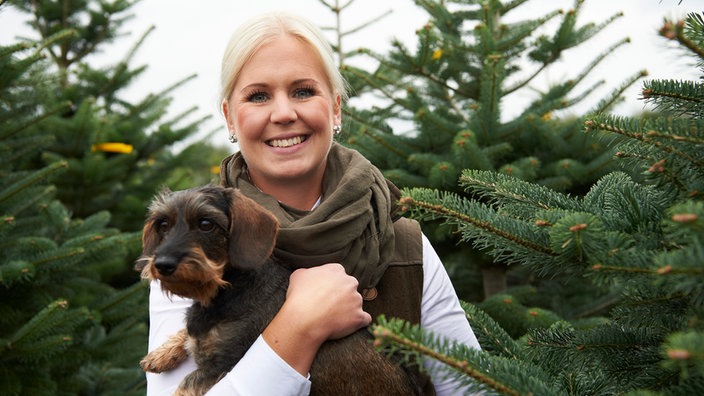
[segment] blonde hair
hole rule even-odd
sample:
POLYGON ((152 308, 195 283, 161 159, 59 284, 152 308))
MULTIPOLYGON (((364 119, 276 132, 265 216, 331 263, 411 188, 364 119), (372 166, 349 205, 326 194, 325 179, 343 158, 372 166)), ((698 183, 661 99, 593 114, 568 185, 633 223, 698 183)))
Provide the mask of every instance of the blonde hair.
POLYGON ((311 46, 318 55, 334 94, 339 94, 343 101, 347 99, 347 86, 335 62, 332 49, 329 43, 325 38, 319 28, 304 18, 293 14, 282 12, 272 12, 257 16, 243 23, 232 35, 223 56, 221 68, 221 81, 220 102, 228 99, 244 66, 251 58, 257 50, 274 39, 283 35, 289 35, 295 37, 311 46))

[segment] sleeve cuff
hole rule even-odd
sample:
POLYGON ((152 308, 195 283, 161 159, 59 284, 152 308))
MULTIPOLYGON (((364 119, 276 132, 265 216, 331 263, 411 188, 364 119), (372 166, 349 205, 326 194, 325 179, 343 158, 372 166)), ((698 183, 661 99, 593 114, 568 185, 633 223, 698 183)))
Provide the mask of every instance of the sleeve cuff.
POLYGON ((260 335, 237 365, 217 384, 206 394, 210 396, 229 395, 260 395, 265 396, 272 395, 309 395, 311 384, 308 378, 303 376, 291 367, 273 351, 260 335))

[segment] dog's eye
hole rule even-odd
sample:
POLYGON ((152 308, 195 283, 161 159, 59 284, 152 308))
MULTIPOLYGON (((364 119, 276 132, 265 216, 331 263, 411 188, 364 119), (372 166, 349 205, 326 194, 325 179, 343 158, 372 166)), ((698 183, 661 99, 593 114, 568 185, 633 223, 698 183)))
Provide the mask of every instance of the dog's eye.
POLYGON ((207 219, 201 219, 199 222, 199 228, 201 231, 208 232, 213 230, 215 226, 213 222, 211 220, 207 219))
POLYGON ((166 220, 164 219, 157 222, 157 232, 162 234, 165 233, 169 230, 170 226, 169 222, 166 220))

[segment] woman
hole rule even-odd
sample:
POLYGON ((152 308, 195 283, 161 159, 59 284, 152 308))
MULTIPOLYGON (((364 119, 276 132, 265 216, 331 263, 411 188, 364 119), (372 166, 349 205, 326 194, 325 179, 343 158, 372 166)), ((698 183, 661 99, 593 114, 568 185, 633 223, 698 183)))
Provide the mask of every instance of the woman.
MULTIPOLYGON (((234 33, 224 55, 221 76, 222 107, 232 142, 239 142, 240 151, 224 160, 221 166, 222 185, 235 187, 273 212, 282 224, 274 255, 300 269, 292 274, 286 300, 280 311, 240 362, 207 394, 299 395, 309 392, 308 373, 315 354, 323 341, 342 337, 367 325, 379 314, 403 318, 439 335, 479 348, 478 343, 465 317, 449 278, 436 254, 416 223, 396 214, 399 191, 384 179, 380 172, 358 153, 333 142, 333 135, 340 131, 342 102, 346 97, 345 84, 335 64, 330 46, 317 27, 302 18, 287 14, 276 13, 259 16, 247 22, 234 33)), ((150 307, 150 350, 183 326, 183 315, 191 301, 165 299, 157 284, 152 284, 150 307)), ((169 373, 148 376, 149 395, 169 394, 194 364, 190 362, 169 373)), ((426 385, 429 394, 462 394, 455 384, 437 374, 426 385)))

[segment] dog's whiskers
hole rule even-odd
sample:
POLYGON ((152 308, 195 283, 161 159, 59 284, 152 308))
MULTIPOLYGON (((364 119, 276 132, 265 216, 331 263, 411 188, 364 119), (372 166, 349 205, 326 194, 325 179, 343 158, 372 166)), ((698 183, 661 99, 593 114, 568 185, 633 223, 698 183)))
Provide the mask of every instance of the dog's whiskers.
POLYGON ((176 295, 193 299, 207 306, 220 288, 230 286, 228 282, 221 278, 225 267, 229 263, 225 260, 220 262, 209 259, 201 247, 194 247, 178 265, 176 270, 172 273, 167 275, 161 274, 155 265, 156 254, 139 260, 145 262, 141 277, 148 280, 159 280, 163 291, 170 297, 176 295))

